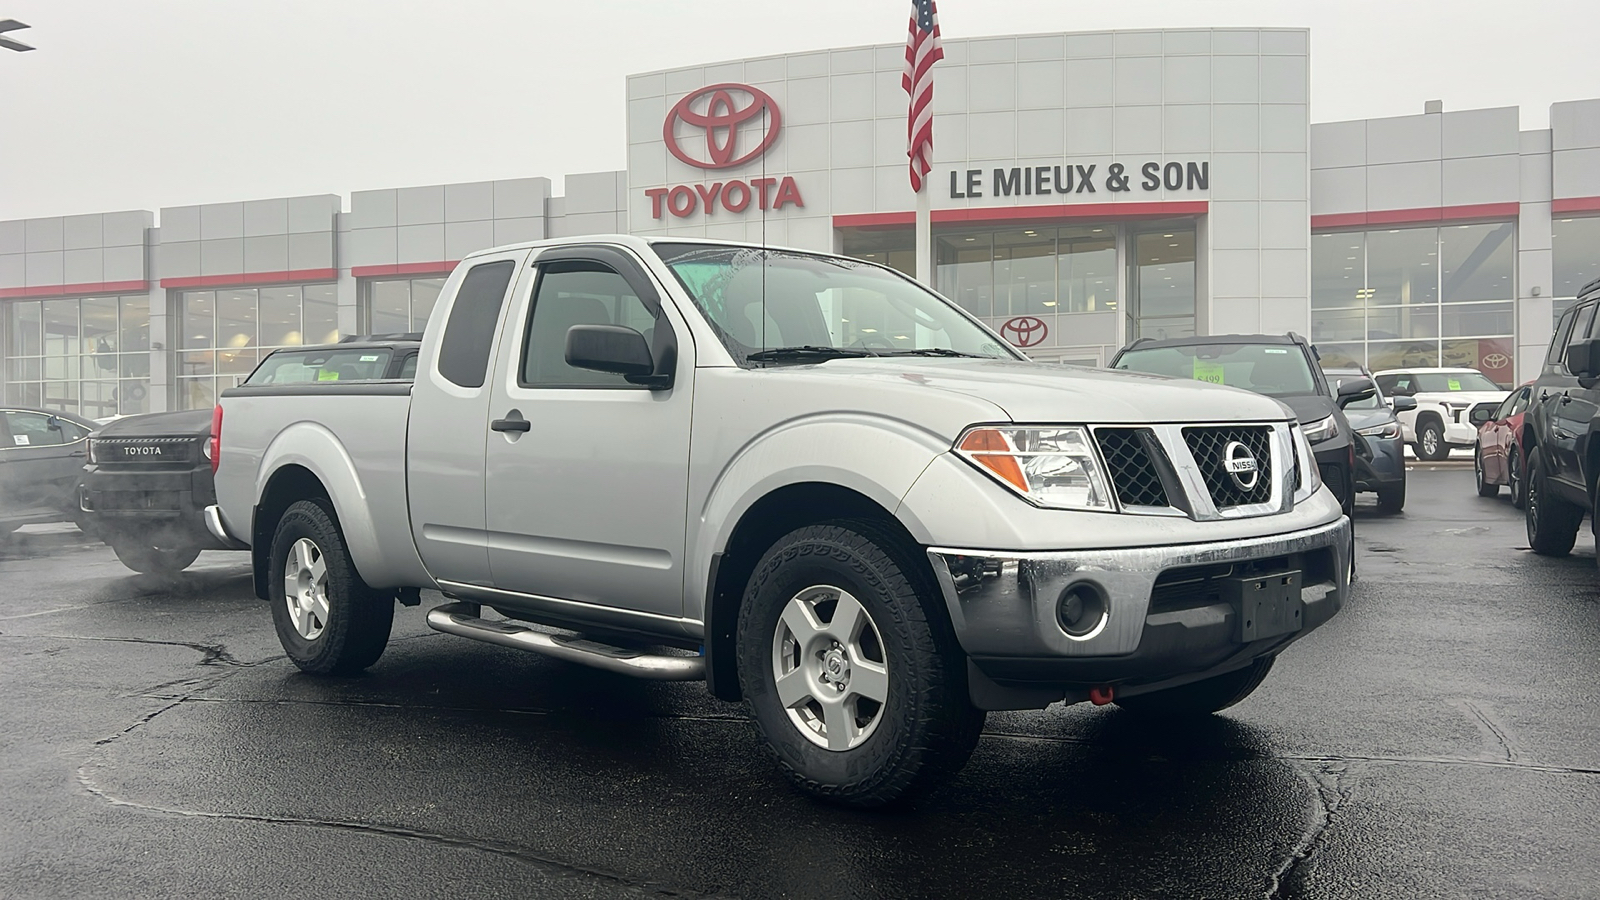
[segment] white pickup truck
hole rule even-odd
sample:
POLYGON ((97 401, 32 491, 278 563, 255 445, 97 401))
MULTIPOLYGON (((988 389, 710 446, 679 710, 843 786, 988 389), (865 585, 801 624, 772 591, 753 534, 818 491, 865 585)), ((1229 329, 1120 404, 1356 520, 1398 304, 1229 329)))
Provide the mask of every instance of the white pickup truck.
POLYGON ((1210 714, 1255 690, 1281 650, 1336 614, 1348 590, 1352 526, 1319 480, 1311 451, 1290 410, 1270 398, 1192 381, 1031 363, 958 307, 890 269, 831 255, 704 241, 607 236, 516 245, 470 255, 448 280, 422 344, 415 381, 246 386, 225 391, 214 422, 217 505, 207 510, 208 528, 229 546, 252 548, 255 578, 288 656, 307 673, 346 673, 370 667, 385 650, 396 602, 415 606, 421 588, 441 591, 449 602, 426 613, 433 629, 651 679, 704 680, 717 698, 743 700, 785 773, 807 792, 851 806, 883 805, 958 772, 975 746, 987 711, 1091 700, 1153 715, 1210 714))

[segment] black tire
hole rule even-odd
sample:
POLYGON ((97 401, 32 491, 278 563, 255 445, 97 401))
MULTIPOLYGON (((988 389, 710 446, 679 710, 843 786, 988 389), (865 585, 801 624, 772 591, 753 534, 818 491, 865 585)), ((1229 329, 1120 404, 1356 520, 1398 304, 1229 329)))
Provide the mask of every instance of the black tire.
POLYGON ((1450 445, 1446 442, 1441 422, 1431 417, 1419 421, 1417 427, 1417 439, 1414 445, 1414 451, 1419 459, 1427 461, 1440 461, 1448 458, 1451 450, 1450 445))
POLYGON ((1399 484, 1378 489, 1377 493, 1379 510, 1386 514, 1397 514, 1403 511, 1406 499, 1406 483, 1403 479, 1399 484))
MULTIPOLYGON (((881 807, 924 791, 959 772, 975 748, 986 714, 970 705, 964 655, 955 638, 936 584, 892 534, 871 521, 844 520, 800 528, 777 541, 758 562, 743 598, 737 629, 737 666, 742 693, 756 729, 787 776, 800 790, 826 801, 859 808, 881 807), (814 587, 847 592, 857 600, 876 630, 886 686, 885 696, 857 745, 835 750, 813 742, 827 736, 808 736, 778 697, 779 623, 785 609, 814 587)), ((796 641, 796 660, 810 656, 796 641)), ((824 683, 811 690, 828 690, 824 683)))
POLYGON ((1474 450, 1474 463, 1475 479, 1478 496, 1486 498, 1497 497, 1500 489, 1500 485, 1488 482, 1486 474, 1484 470, 1481 449, 1479 448, 1474 450))
POLYGON ((1240 702, 1258 688, 1270 671, 1275 660, 1274 654, 1256 660, 1244 668, 1178 687, 1116 700, 1119 707, 1141 715, 1157 715, 1167 717, 1198 717, 1218 712, 1240 702))
POLYGON ((147 546, 125 539, 119 539, 111 543, 114 553, 123 564, 133 571, 146 574, 171 575, 183 571, 197 559, 201 549, 193 547, 161 548, 147 546))
POLYGON ((337 523, 325 500, 301 500, 290 505, 277 524, 272 543, 267 581, 274 624, 281 643, 292 662, 305 673, 320 675, 357 673, 369 667, 383 654, 392 627, 394 599, 367 586, 354 567, 337 523), (291 552, 301 540, 309 540, 326 572, 323 585, 328 615, 310 635, 301 634, 291 613, 285 575, 291 552))
POLYGON ((1570 554, 1583 516, 1583 509, 1558 497, 1550 492, 1540 450, 1536 447, 1529 452, 1524 512, 1527 536, 1531 548, 1541 555, 1561 557, 1570 554))
POLYGON ((1519 509, 1524 507, 1526 500, 1526 479, 1522 464, 1520 452, 1517 446, 1513 444, 1508 452, 1507 467, 1508 489, 1513 507, 1519 509))

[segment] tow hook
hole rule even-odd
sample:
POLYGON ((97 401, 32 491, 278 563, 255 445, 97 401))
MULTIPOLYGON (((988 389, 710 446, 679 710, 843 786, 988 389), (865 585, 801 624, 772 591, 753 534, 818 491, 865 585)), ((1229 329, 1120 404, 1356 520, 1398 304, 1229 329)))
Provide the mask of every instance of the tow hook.
POLYGON ((1097 706, 1103 706, 1114 702, 1114 686, 1108 685, 1095 687, 1090 689, 1089 694, 1089 698, 1092 703, 1097 706))

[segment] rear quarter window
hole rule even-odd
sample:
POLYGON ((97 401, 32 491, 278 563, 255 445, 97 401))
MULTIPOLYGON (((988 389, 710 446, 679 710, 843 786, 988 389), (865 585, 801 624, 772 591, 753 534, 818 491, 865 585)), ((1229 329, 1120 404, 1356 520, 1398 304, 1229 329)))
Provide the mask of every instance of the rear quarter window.
POLYGON ((502 306, 514 269, 512 261, 501 261, 474 266, 465 276, 450 310, 438 357, 438 371, 444 378, 461 387, 478 388, 484 385, 495 329, 499 320, 502 306))
POLYGON ((324 382, 343 382, 383 380, 393 354, 391 350, 384 348, 350 348, 350 349, 278 351, 270 355, 246 381, 246 385, 273 385, 324 382))

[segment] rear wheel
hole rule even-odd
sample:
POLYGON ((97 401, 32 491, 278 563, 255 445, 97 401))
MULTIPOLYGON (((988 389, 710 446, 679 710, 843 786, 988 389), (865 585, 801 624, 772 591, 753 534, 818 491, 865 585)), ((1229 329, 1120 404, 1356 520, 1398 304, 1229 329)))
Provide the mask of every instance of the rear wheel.
POLYGON ((1523 469, 1520 451, 1514 444, 1509 450, 1507 462, 1507 472, 1508 488, 1514 508, 1522 509, 1526 501, 1526 478, 1523 469))
POLYGON ((1446 442, 1442 426, 1438 420, 1430 418, 1419 422, 1417 433, 1417 439, 1414 449, 1419 459, 1427 461, 1438 461, 1448 458, 1451 448, 1446 442))
POLYGON ((193 547, 159 548, 124 539, 112 541, 111 546, 118 559, 131 570, 146 574, 170 575, 183 571, 197 559, 201 549, 193 547))
POLYGON ((1496 497, 1499 492, 1500 485, 1488 481, 1484 468, 1481 447, 1474 450, 1474 467, 1477 492, 1480 497, 1496 497))
POLYGON ((1267 656, 1258 659, 1242 669, 1178 687, 1116 700, 1118 706, 1133 713, 1173 717, 1186 717, 1207 715, 1227 708, 1245 699, 1261 684, 1273 666, 1276 656, 1267 656))
POLYGON ((373 590, 360 578, 349 556, 340 530, 325 501, 303 500, 290 505, 278 523, 272 543, 268 584, 275 629, 287 654, 297 667, 310 674, 351 674, 372 665, 383 653, 392 627, 393 598, 373 590))
POLYGON ((1406 498, 1406 484, 1403 479, 1399 484, 1378 489, 1378 505, 1381 512, 1388 514, 1396 514, 1402 512, 1406 498))
POLYGON ((945 620, 937 588, 890 535, 870 521, 847 520, 797 529, 779 540, 761 559, 745 593, 738 621, 737 652, 739 681, 755 726, 789 778, 803 791, 834 803, 865 808, 885 805, 930 787, 960 770, 975 747, 986 714, 969 704, 964 656, 945 620))
POLYGON ((1528 458, 1526 498, 1524 508, 1527 537, 1531 548, 1538 554, 1550 556, 1565 556, 1571 552, 1583 515, 1582 508, 1566 501, 1551 493, 1540 450, 1534 447, 1528 458))

